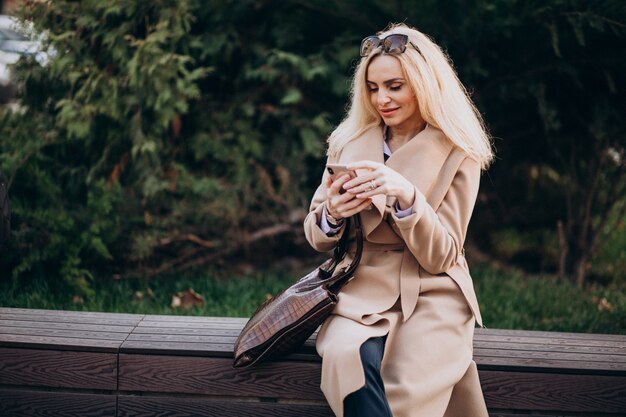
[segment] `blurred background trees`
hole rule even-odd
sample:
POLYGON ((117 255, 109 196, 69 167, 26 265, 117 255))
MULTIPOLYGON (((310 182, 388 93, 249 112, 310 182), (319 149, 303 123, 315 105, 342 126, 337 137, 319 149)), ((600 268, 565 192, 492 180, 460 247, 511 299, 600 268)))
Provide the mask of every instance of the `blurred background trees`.
POLYGON ((15 68, 18 90, 16 102, 0 110, 0 167, 9 179, 13 214, 13 235, 0 260, 1 278, 43 275, 67 281, 76 291, 90 296, 94 278, 150 276, 224 263, 231 257, 266 267, 287 256, 312 256, 302 237, 301 222, 323 171, 326 136, 342 118, 361 38, 402 20, 432 36, 448 53, 490 127, 499 158, 485 175, 468 240, 470 256, 570 278, 582 287, 589 278, 601 282, 624 278, 626 263, 625 213, 626 205, 626 2, 613 0, 489 1, 366 1, 261 0, 223 1, 161 0, 138 2, 129 0, 26 2, 18 13, 46 35, 46 43, 54 52, 46 64, 23 57, 15 68))

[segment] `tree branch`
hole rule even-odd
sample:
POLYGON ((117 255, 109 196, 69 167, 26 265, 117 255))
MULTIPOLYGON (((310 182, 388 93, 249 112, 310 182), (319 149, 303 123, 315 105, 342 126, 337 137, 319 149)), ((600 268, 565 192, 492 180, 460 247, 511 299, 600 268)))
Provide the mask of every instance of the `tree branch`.
MULTIPOLYGON (((211 261, 223 257, 257 241, 290 232, 295 232, 301 228, 301 224, 297 223, 297 230, 295 224, 276 224, 256 231, 251 234, 247 235, 233 246, 223 248, 215 252, 209 253, 199 257, 194 257, 202 251, 199 248, 192 251, 188 254, 169 261, 164 262, 160 265, 156 267, 136 270, 123 275, 119 278, 153 277, 163 273, 175 273, 190 269, 190 268, 205 265, 211 261)), ((216 242, 202 241, 212 245, 200 245, 207 248, 217 248, 216 242)), ((192 239, 185 239, 183 238, 195 235, 181 235, 181 240, 190 240, 196 242, 192 239)))
POLYGON ((205 240, 201 238, 194 234, 188 233, 189 234, 173 235, 175 236, 165 237, 157 240, 157 244, 160 246, 164 246, 170 244, 174 242, 186 241, 190 241, 195 243, 206 248, 214 248, 219 246, 220 242, 216 241, 211 241, 205 240))

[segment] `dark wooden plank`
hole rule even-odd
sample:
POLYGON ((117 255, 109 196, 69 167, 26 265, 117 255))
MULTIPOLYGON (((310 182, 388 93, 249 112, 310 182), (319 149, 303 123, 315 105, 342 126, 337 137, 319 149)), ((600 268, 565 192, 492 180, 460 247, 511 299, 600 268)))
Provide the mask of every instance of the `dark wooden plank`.
MULTIPOLYGON (((558 340, 551 340, 535 338, 527 338, 518 340, 511 336, 503 338, 498 337, 488 340, 477 340, 474 344, 476 348, 506 350, 519 350, 580 353, 603 355, 624 355, 623 361, 626 362, 626 337, 624 343, 608 342, 598 342, 562 339, 558 340)), ((220 343, 234 343, 239 334, 241 329, 190 328, 154 327, 139 326, 133 330, 132 340, 155 340, 170 341, 177 336, 205 336, 209 338, 214 337, 220 343), (167 336, 159 340, 157 335, 167 336), (151 335, 144 337, 138 335, 151 335)), ((193 339, 181 338, 180 341, 193 341, 193 339)), ((210 340, 203 340, 203 342, 210 342, 210 340)), ((310 340, 315 340, 313 335, 310 340)))
POLYGON ((549 331, 523 330, 475 328, 475 337, 480 338, 482 334, 487 334, 495 336, 505 336, 524 337, 545 338, 547 339, 556 338, 588 340, 605 341, 612 341, 623 342, 626 335, 610 334, 586 333, 559 332, 549 331))
POLYGON ((164 321, 183 322, 215 323, 228 324, 233 324, 243 326, 248 320, 248 318, 232 317, 199 316, 191 316, 169 315, 147 315, 144 320, 148 322, 166 322, 164 321))
POLYGON ((25 317, 30 316, 66 317, 72 317, 77 316, 95 318, 107 318, 112 317, 120 319, 125 319, 140 320, 145 316, 141 314, 111 313, 105 312, 75 311, 65 310, 39 309, 17 308, 12 308, 0 307, 0 317, 6 314, 18 314, 25 317))
POLYGON ((14 347, 42 349, 71 350, 76 350, 96 352, 107 352, 114 353, 118 351, 119 347, 122 342, 118 341, 91 339, 70 339, 62 337, 33 336, 27 335, 14 335, 0 334, 0 347, 14 347))
POLYGON ((68 330, 54 329, 32 328, 28 328, 6 327, 0 326, 0 334, 13 335, 26 335, 37 336, 58 337, 70 339, 76 338, 81 339, 111 340, 120 342, 126 339, 129 333, 97 331, 84 331, 68 330))
POLYGON ((0 316, 0 320, 15 320, 41 322, 47 322, 62 323, 66 322, 73 323, 112 325, 119 325, 134 326, 139 323, 140 319, 128 318, 123 318, 117 317, 113 314, 108 314, 104 317, 92 316, 84 316, 78 313, 70 315, 57 316, 53 315, 40 315, 32 316, 20 314, 6 314, 2 313, 0 316))
POLYGON ((87 331, 95 331, 112 332, 129 333, 135 329, 135 326, 110 325, 94 324, 87 324, 67 322, 45 322, 16 320, 0 320, 0 327, 8 328, 10 327, 40 329, 38 328, 72 330, 87 331))
POLYGON ((505 409, 570 412, 621 413, 626 414, 626 378, 610 376, 554 374, 548 373, 480 371, 480 378, 487 406, 491 409, 505 409))
MULTIPOLYGON (((611 362, 603 356, 560 353, 549 355, 544 352, 538 352, 495 350, 487 349, 488 350, 475 349, 475 359, 479 367, 491 369, 509 369, 528 368, 550 370, 558 369, 567 370, 583 370, 617 374, 626 373, 626 363, 614 358, 611 362)), ((149 340, 142 340, 133 334, 121 346, 120 351, 127 353, 138 353, 209 356, 229 358, 233 355, 234 338, 232 343, 221 343, 210 338, 193 342, 178 341, 174 339, 169 341, 149 340)), ((314 361, 319 361, 313 343, 308 343, 299 350, 297 355, 292 355, 288 359, 314 361)), ((181 335, 180 339, 187 339, 181 335)))
MULTIPOLYGON (((138 391, 220 395, 236 395, 256 397, 308 399, 322 401, 323 397, 319 391, 319 365, 311 369, 312 364, 296 363, 272 363, 248 370, 233 370, 230 361, 220 361, 213 358, 164 357, 133 355, 120 355, 120 390, 125 391, 138 391)), ((554 410, 568 412, 580 411, 614 413, 626 410, 626 378, 591 375, 570 375, 514 372, 480 371, 486 400, 490 408, 529 410, 554 410)))
POLYGON ((133 333, 127 337, 128 341, 158 342, 179 343, 191 343, 214 344, 219 344, 217 345, 225 344, 233 346, 237 338, 236 336, 216 335, 199 335, 177 334, 173 335, 167 334, 155 334, 133 333))
MULTIPOLYGON (((575 414, 568 414, 570 413, 565 414, 561 412, 557 412, 556 414, 538 414, 534 413, 530 414, 526 413, 520 414, 522 413, 513 414, 509 411, 502 412, 498 411, 493 411, 489 410, 489 417, 566 417, 570 416, 574 417, 581 417, 581 415, 577 413, 575 414)), ((603 415, 603 417, 608 417, 608 415, 603 415)), ((593 417, 592 415, 588 417, 593 417)))
POLYGON ((7 385, 17 385, 91 389, 115 390, 117 386, 117 355, 108 353, 77 352, 69 351, 37 350, 4 348, 0 348, 0 384, 7 385))
POLYGON ((4 417, 24 417, 28 416, 39 417, 108 417, 116 415, 116 399, 115 395, 58 392, 26 391, 0 388, 0 415, 4 417))
MULTIPOLYGON (((166 342, 147 342, 128 340, 123 342, 120 348, 120 353, 143 354, 208 357, 225 358, 232 360, 233 356, 233 344, 220 344, 186 343, 174 342, 170 343, 166 342)), ((295 353, 285 357, 285 360, 304 361, 317 363, 322 361, 317 354, 314 345, 307 343, 295 353)))
POLYGON ((161 321, 158 322, 154 321, 142 321, 137 325, 140 327, 167 328, 179 328, 202 329, 222 329, 239 330, 239 331, 243 328, 243 324, 233 323, 215 323, 209 321, 205 322, 161 321))
POLYGON ((168 355, 200 356, 233 357, 233 344, 213 344, 191 343, 169 342, 155 342, 153 341, 147 342, 131 340, 125 340, 120 347, 120 352, 125 353, 170 354, 168 355))
POLYGON ((626 358, 622 355, 600 354, 593 354, 577 352, 549 351, 540 351, 521 349, 515 349, 515 346, 508 346, 510 347, 501 349, 495 348, 484 348, 474 347, 474 354, 477 356, 487 356, 509 358, 524 358, 542 360, 564 361, 573 363, 580 362, 594 362, 598 363, 607 362, 612 363, 617 366, 622 366, 626 371, 626 358))
POLYGON ((506 355, 493 355, 482 352, 475 352, 474 359, 478 365, 479 369, 498 370, 534 370, 544 372, 553 372, 576 373, 578 372, 588 374, 596 373, 616 375, 626 375, 624 368, 624 364, 619 362, 615 363, 603 361, 599 362, 575 361, 571 359, 558 359, 542 357, 540 354, 535 357, 506 355))
POLYGON ((518 343, 522 345, 549 345, 572 346, 590 347, 611 348, 619 349, 626 354, 626 336, 623 336, 621 340, 613 340, 609 341, 603 340, 594 340, 574 338, 542 337, 516 336, 508 335, 488 334, 484 334, 474 336, 474 343, 487 345, 491 343, 518 343))
POLYGON ((175 393, 235 396, 282 398, 312 400, 324 400, 319 388, 321 368, 318 363, 294 362, 279 362, 263 364, 249 369, 236 369, 232 367, 232 360, 218 358, 148 355, 136 355, 120 354, 119 363, 119 391, 175 393))
POLYGON ((218 336, 230 336, 235 338, 241 333, 241 328, 230 329, 198 328, 187 328, 169 327, 165 328, 161 327, 156 327, 138 326, 132 330, 132 334, 155 334, 178 335, 195 335, 218 336))
POLYGON ((205 416, 209 417, 222 416, 251 417, 332 417, 333 415, 327 404, 300 404, 257 402, 228 401, 206 398, 181 398, 120 395, 119 400, 119 417, 158 417, 162 416, 172 417, 205 416))
MULTIPOLYGON (((507 352, 516 357, 522 355, 520 352, 528 352, 531 357, 545 354, 546 358, 561 359, 566 357, 560 354, 573 355, 581 355, 576 360, 603 362, 618 362, 623 363, 626 370, 626 349, 622 349, 610 347, 591 347, 575 345, 571 346, 539 344, 520 344, 512 342, 494 342, 487 344, 475 344, 475 350, 489 356, 489 351, 497 351, 493 356, 507 356, 507 352)), ((201 343, 233 346, 238 335, 227 335, 219 331, 204 332, 200 331, 191 332, 179 329, 173 334, 163 331, 157 333, 147 332, 143 328, 141 332, 134 332, 128 337, 128 341, 159 342, 201 343)))

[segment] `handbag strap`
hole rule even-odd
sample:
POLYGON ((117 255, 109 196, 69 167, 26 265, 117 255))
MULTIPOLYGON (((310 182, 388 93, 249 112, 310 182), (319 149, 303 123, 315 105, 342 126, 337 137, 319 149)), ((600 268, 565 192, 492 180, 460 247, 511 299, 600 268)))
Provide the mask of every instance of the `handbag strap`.
POLYGON ((356 214, 350 218, 346 218, 346 224, 342 235, 334 248, 333 255, 330 262, 327 267, 320 267, 320 274, 323 280, 332 277, 338 264, 342 262, 348 251, 350 230, 353 223, 355 230, 355 239, 357 247, 355 256, 348 269, 354 271, 360 260, 363 246, 363 235, 360 214, 356 214))
POLYGON ((363 232, 360 214, 357 213, 350 218, 350 222, 354 223, 356 248, 355 254, 349 266, 345 267, 342 272, 338 274, 334 274, 334 270, 339 262, 344 258, 347 252, 348 230, 345 230, 342 238, 346 236, 345 245, 334 253, 340 253, 341 258, 335 258, 336 263, 334 263, 332 270, 328 278, 329 278, 327 285, 328 290, 336 294, 337 294, 341 287, 345 284, 352 278, 355 271, 360 262, 363 250, 363 232))

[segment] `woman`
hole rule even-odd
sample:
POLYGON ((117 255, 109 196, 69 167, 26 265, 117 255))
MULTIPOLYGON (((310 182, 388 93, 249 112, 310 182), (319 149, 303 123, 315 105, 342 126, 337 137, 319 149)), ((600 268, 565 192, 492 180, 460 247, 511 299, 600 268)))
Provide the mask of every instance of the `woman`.
POLYGON ((473 330, 476 324, 483 325, 463 249, 466 232, 477 194, 481 169, 485 169, 494 156, 480 116, 457 77, 446 56, 427 36, 401 23, 362 41, 361 58, 352 83, 351 103, 347 116, 329 138, 328 162, 346 164, 358 174, 355 178, 345 175, 333 180, 325 173, 304 223, 306 238, 317 251, 330 251, 342 235, 346 218, 360 212, 365 238, 362 259, 353 279, 340 292, 337 307, 318 333, 317 350, 323 359, 321 388, 336 416, 484 417, 487 413, 472 353, 473 330), (450 158, 460 153, 461 157, 450 175, 450 158))

